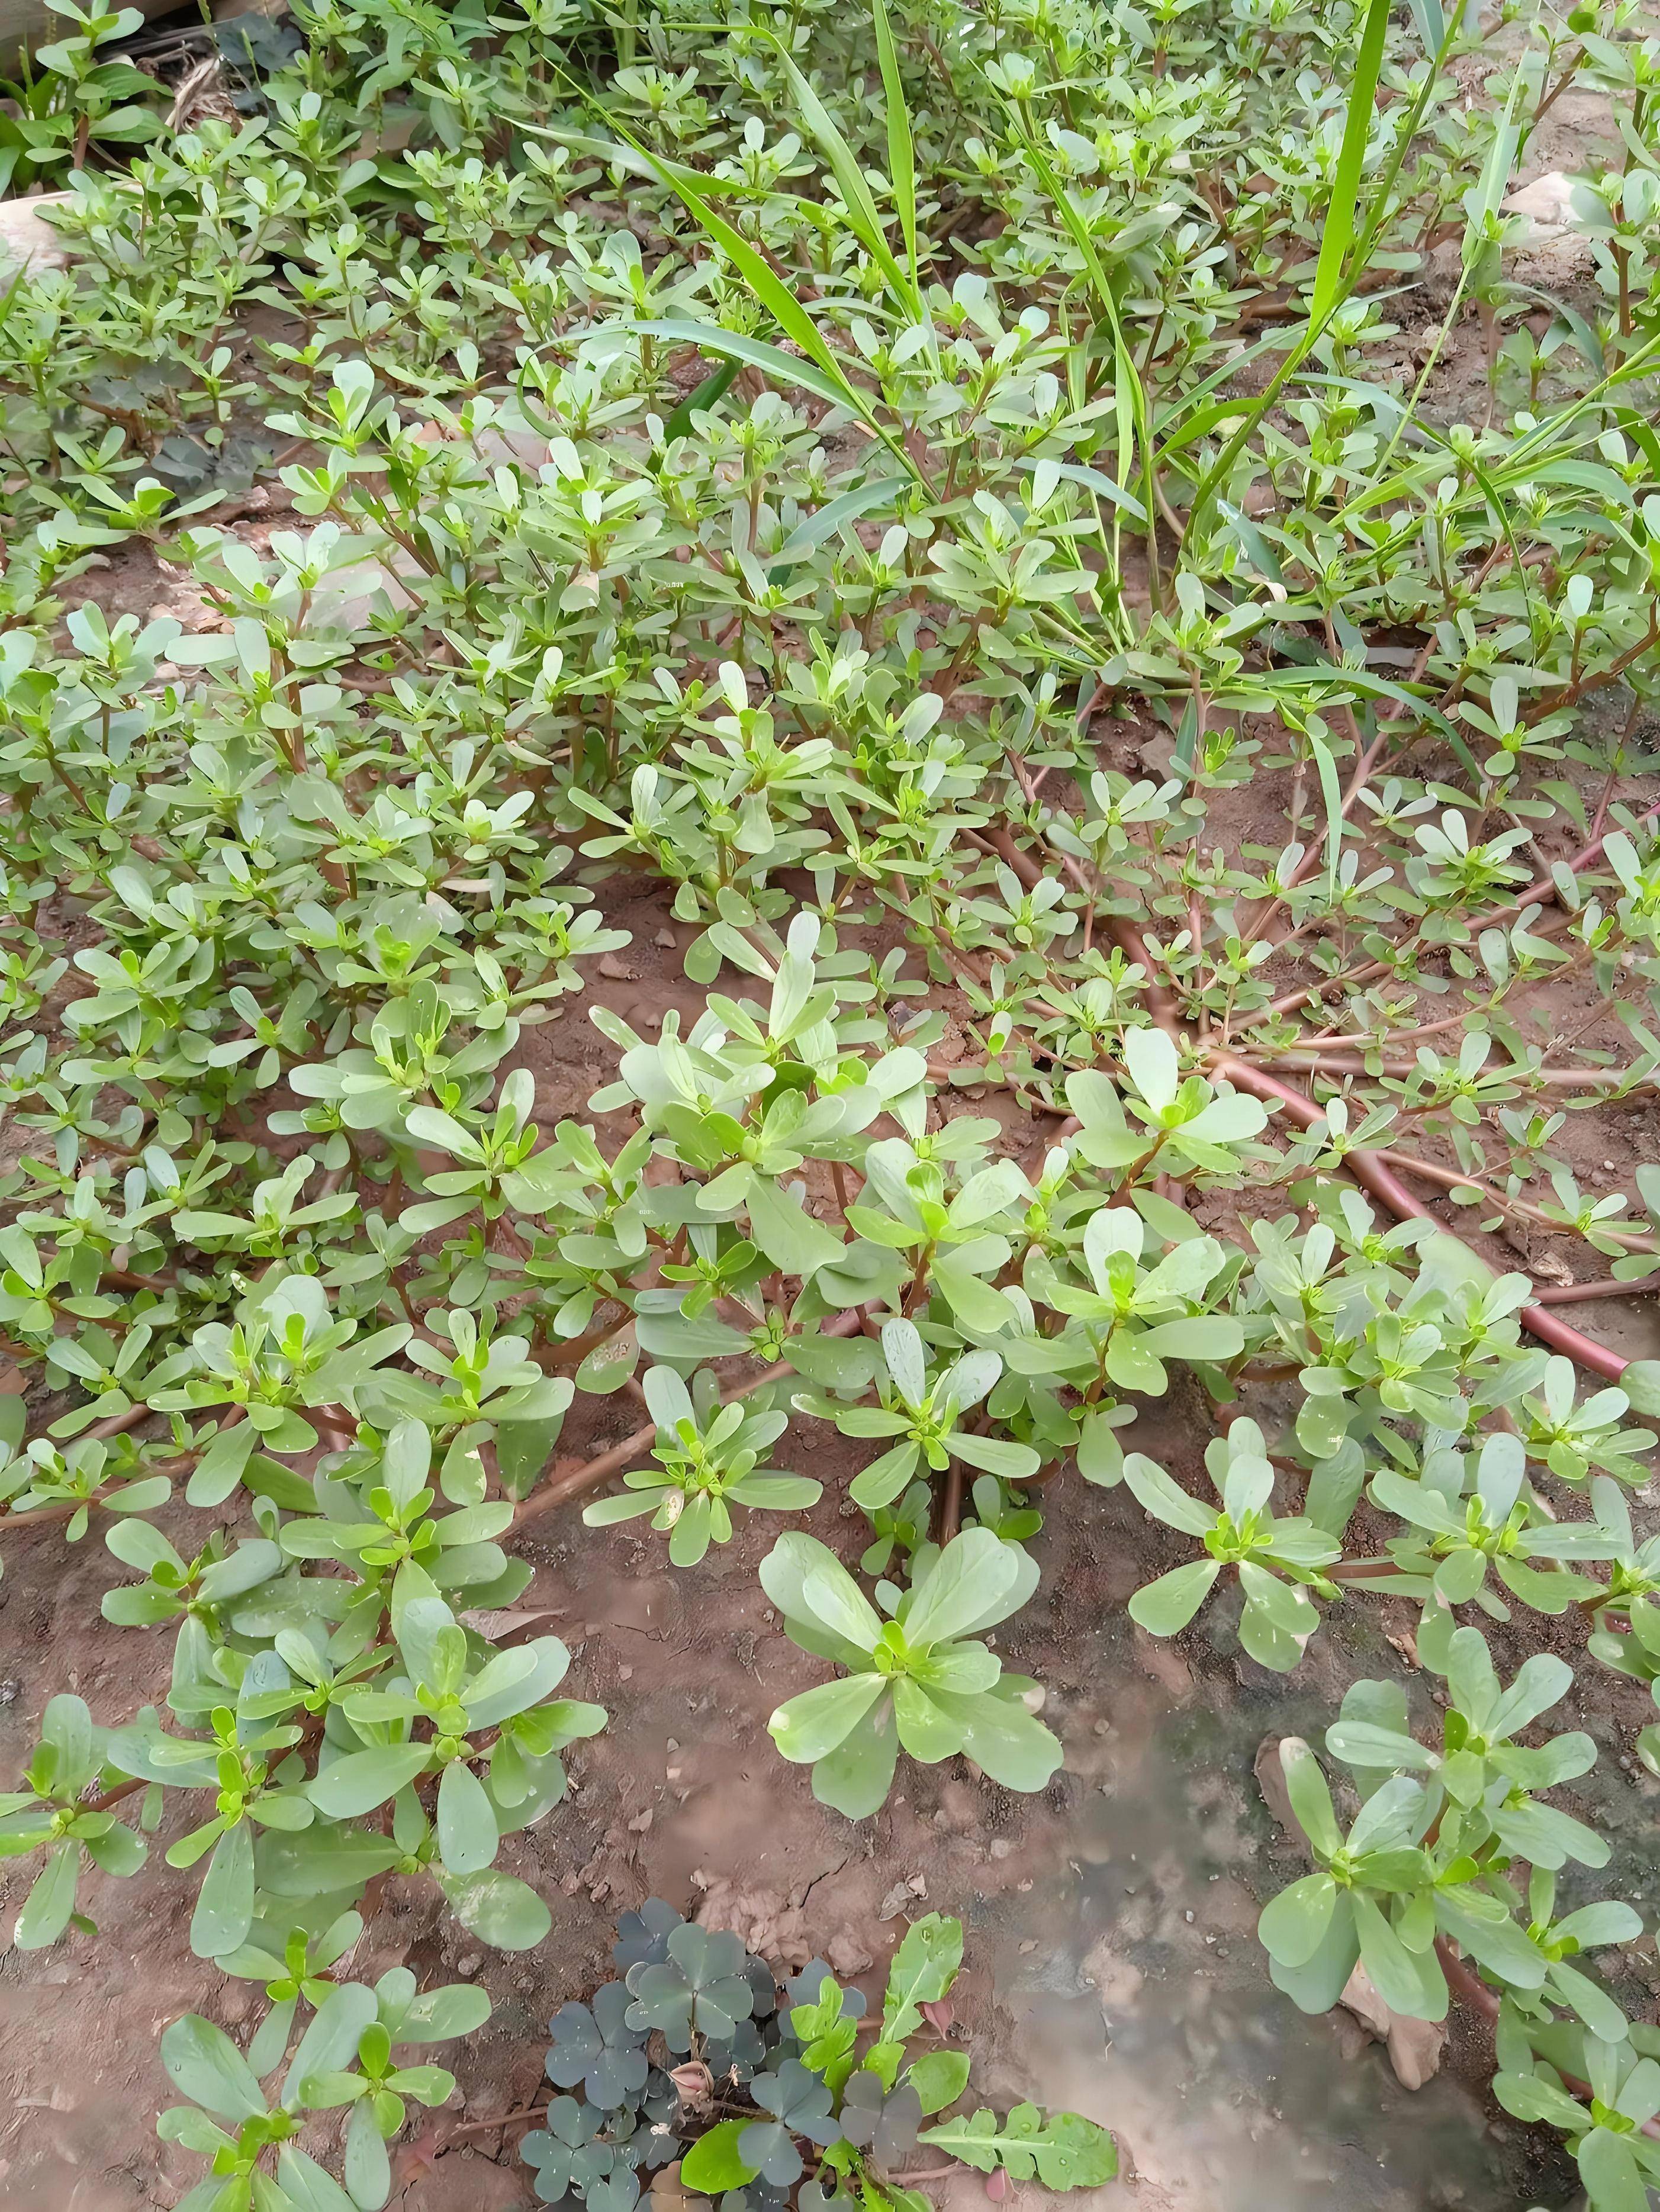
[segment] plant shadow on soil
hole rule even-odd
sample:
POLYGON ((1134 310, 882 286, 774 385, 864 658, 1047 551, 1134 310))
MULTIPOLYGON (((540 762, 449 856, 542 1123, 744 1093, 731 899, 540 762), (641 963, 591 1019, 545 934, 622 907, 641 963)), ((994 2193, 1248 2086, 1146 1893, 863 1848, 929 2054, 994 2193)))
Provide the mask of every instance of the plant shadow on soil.
MULTIPOLYGON (((577 1753, 571 1799, 502 1854, 550 1902, 553 1931, 532 1953, 486 1953, 437 1909, 429 1885, 391 1881, 349 1969, 368 1979, 405 1960, 425 1979, 480 1979, 496 2001, 490 2027, 456 2051, 465 2135, 406 2150, 393 2203, 407 2212, 493 2212, 533 2201, 513 2136, 479 2124, 536 2101, 550 2014, 604 1977, 615 1914, 655 1893, 794 1966, 815 1954, 876 1992, 907 1917, 937 1908, 965 1920, 968 1958, 954 2030, 974 2056, 976 2095, 1079 2109, 1119 2131, 1128 2178, 1098 2195, 1100 2212, 1312 2212, 1340 2203, 1360 2212, 1567 2206, 1574 2188, 1566 2160, 1475 2094, 1481 2053, 1455 2033, 1442 2074, 1410 2094, 1346 2013, 1307 2021, 1272 1988, 1252 1929, 1261 1899, 1302 1869, 1299 1847, 1275 1824, 1252 1774, 1262 1737, 1323 1726, 1351 1678, 1405 1668, 1370 1608, 1335 1614, 1292 1684, 1266 1674, 1237 1649, 1224 1611, 1175 1644, 1155 1644, 1128 1622, 1123 1600, 1181 1546, 1125 1500, 1065 1477, 1055 1486, 1039 1596, 999 1638, 1006 1659, 1045 1681, 1067 1766, 1039 1798, 1015 1798, 953 1763, 903 1769, 888 1808, 858 1826, 814 1803, 806 1772, 779 1761, 763 1725, 773 1705, 824 1672, 784 1639, 754 1574, 777 1528, 759 1515, 698 1569, 674 1573, 649 1534, 581 1530, 570 1511, 526 1531, 537 1577, 502 1628, 535 1613, 573 1649, 572 1688, 611 1709, 611 1729, 577 1753)), ((165 2021, 192 2007, 245 2035, 264 2002, 256 1984, 225 1979, 187 1953, 183 1881, 161 1861, 165 1827, 148 1869, 125 1884, 95 1879, 87 1900, 101 1931, 49 1952, 0 1958, 0 2202, 11 2212, 126 2212, 175 2203, 200 2169, 150 2131, 167 2091, 155 2044, 165 2021)), ((97 1620, 102 1547, 30 1553, 62 1535, 43 1529, 15 1551, 0 1601, 0 1762, 21 1763, 46 1696, 73 1686, 106 1714, 164 1693, 158 1652, 97 1620)), ((810 1525, 846 1553, 858 1539, 840 1507, 848 1446, 793 1429, 776 1456, 828 1479, 810 1525)), ((1192 1485, 1204 1417, 1180 1402, 1147 1408, 1136 1439, 1192 1485)), ((946 2212, 984 2202, 976 2177, 951 2182, 946 2212)), ((15 1913, 27 1871, 8 1869, 0 1909, 15 1913)))

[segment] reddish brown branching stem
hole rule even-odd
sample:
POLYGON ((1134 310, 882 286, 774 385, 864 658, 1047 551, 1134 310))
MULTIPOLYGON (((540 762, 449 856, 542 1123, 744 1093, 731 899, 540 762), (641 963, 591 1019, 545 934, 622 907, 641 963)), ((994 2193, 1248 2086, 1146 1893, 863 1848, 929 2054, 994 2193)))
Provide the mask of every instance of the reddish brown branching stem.
MULTIPOLYGON (((1560 1319, 1535 1300, 1520 1308, 1518 1317, 1531 1335, 1608 1381, 1617 1382, 1629 1363, 1620 1355, 1560 1319)), ((1209 1071, 1266 1102, 1277 1101, 1298 1127, 1306 1129, 1324 1120, 1323 1111, 1305 1093, 1231 1053, 1215 1050, 1205 1055, 1209 1071)), ((1382 1158, 1357 1148, 1343 1154, 1343 1165, 1361 1185, 1401 1219, 1423 1218, 1451 1234, 1432 1210, 1416 1199, 1382 1158)), ((1109 926, 1128 957, 1142 965, 1149 977, 1148 1004, 1156 1021, 1180 1042, 1181 1026, 1173 993, 1153 987, 1152 958, 1138 931, 1128 922, 1115 919, 1109 926)), ((1600 849, 1600 844, 1578 856, 1574 865, 1581 865, 1600 849)))
POLYGON ((90 1801, 83 1809, 94 1812, 106 1811, 145 1788, 147 1784, 143 1778, 135 1777, 112 1786, 90 1801))
POLYGON ((952 1541, 960 1528, 964 1482, 961 1463, 953 1457, 949 1465, 942 1493, 939 1527, 939 1543, 942 1548, 952 1541))
MULTIPOLYGON (((1468 918, 1465 925, 1472 939, 1487 929, 1509 927, 1529 907, 1537 907, 1556 899, 1555 875, 1548 872, 1538 878, 1504 904, 1468 918)), ((1267 1012, 1276 1017, 1332 995, 1339 989, 1362 983, 1389 972, 1389 963, 1377 960, 1341 975, 1303 986, 1275 1000, 1267 1012)), ((1562 865, 1575 875, 1595 864, 1602 856, 1607 836, 1600 833, 1562 865)), ((1636 826, 1646 829, 1660 819, 1660 804, 1639 816, 1636 826)))
MULTIPOLYGON (((552 1479, 518 1504, 512 1526, 516 1528, 595 1488, 612 1474, 623 1471, 648 1451, 657 1433, 654 1423, 642 1429, 583 1464, 552 1479)), ((723 1404, 742 1399, 795 1372, 787 1360, 772 1364, 756 1376, 722 1393, 723 1404)), ((839 1338, 858 1334, 864 1324, 862 1307, 833 1317, 824 1324, 820 1334, 839 1338)))
POLYGON ((545 2105, 538 2105, 477 2120, 447 2124, 443 2130, 444 2143, 468 2136, 489 2133, 511 2125, 525 2124, 543 2118, 546 2109, 545 2105))
MULTIPOLYGON (((1437 1936, 1434 1948, 1451 1992, 1489 2022, 1496 2021, 1500 2008, 1499 1994, 1486 1986, 1456 1953, 1447 1937, 1437 1936)), ((1578 2077, 1565 2072, 1560 2077, 1566 2087, 1575 2094, 1588 2098, 1592 2094, 1590 2085, 1578 2077)), ((1641 2124, 1641 2133, 1660 2140, 1660 2121, 1651 2119, 1641 2124)))
MULTIPOLYGON (((1535 1301, 1519 1309, 1518 1319, 1532 1335, 1608 1381, 1617 1382, 1629 1363, 1624 1358, 1576 1329, 1535 1301)), ((1207 1056, 1209 1071, 1264 1101, 1277 1101, 1298 1127, 1306 1129, 1325 1120, 1323 1111, 1307 1095, 1231 1053, 1215 1052, 1207 1056)), ((1452 1234, 1430 1208, 1420 1202, 1382 1158, 1362 1149, 1353 1149, 1342 1155, 1342 1165, 1359 1182, 1400 1219, 1419 1218, 1432 1221, 1447 1235, 1452 1234)))
POLYGON ((1651 1295, 1660 1291, 1660 1273, 1652 1273, 1630 1280, 1607 1279, 1568 1285, 1535 1285, 1535 1303, 1550 1305, 1630 1296, 1651 1295))

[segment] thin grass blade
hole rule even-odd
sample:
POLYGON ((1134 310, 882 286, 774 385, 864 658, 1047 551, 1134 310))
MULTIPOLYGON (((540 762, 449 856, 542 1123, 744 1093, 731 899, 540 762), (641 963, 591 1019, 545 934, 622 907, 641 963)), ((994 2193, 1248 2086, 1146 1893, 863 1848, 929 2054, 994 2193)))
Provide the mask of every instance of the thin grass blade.
POLYGON ((1365 153, 1375 114, 1376 94, 1383 59, 1389 13, 1389 0, 1370 0, 1351 87, 1337 167, 1326 213, 1310 310, 1310 325, 1322 325, 1339 301, 1345 264, 1355 236, 1365 153))
POLYGON ((916 187, 914 139, 885 0, 873 0, 877 48, 885 94, 889 170, 905 246, 914 295, 920 300, 921 281, 917 244, 916 187))
POLYGON ((692 344, 708 355, 757 368, 785 386, 807 390, 836 407, 854 406, 862 417, 865 412, 862 398, 844 379, 830 374, 772 343, 726 330, 718 325, 692 321, 638 321, 629 326, 639 335, 660 337, 674 343, 692 344))
MULTIPOLYGON (((1034 138, 1028 133, 1022 141, 1027 155, 1079 252, 1115 344, 1115 390, 1122 410, 1124 392, 1128 394, 1128 413, 1138 452, 1141 485, 1141 518, 1145 524, 1150 569, 1157 598, 1158 566, 1154 508, 1153 453, 1146 390, 1126 343, 1116 297, 1086 222, 1034 138)), ((1121 419, 1121 471, 1123 423, 1121 419)))
POLYGON ((903 477, 886 477, 841 494, 799 525, 769 561, 769 573, 774 574, 808 557, 818 547, 848 523, 890 508, 910 480, 903 477))
POLYGON ((867 180, 851 147, 801 70, 780 45, 780 58, 806 127, 829 162, 855 231, 894 293, 915 315, 920 307, 914 283, 899 266, 886 237, 882 218, 867 180))
POLYGON ((730 356, 673 410, 665 426, 665 436, 670 440, 691 434, 693 413, 714 409, 735 380, 741 364, 736 356, 730 356))

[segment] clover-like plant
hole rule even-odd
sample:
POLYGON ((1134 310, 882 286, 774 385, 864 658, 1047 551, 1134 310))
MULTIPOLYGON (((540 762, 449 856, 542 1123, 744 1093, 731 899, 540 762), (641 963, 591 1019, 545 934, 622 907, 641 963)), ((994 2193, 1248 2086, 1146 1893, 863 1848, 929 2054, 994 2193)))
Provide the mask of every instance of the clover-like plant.
POLYGON ((554 2043, 547 2056, 548 2077, 566 2088, 581 2083, 587 2103, 605 2109, 618 2106, 645 2087, 648 2071, 644 2052, 646 2030, 628 2023, 629 1994, 623 1983, 601 1984, 589 2005, 573 2003, 562 2007, 550 2026, 554 2043))
POLYGON ((755 1995, 747 1977, 747 1954, 735 1936, 684 1923, 666 1933, 663 1958, 641 1960, 629 1969, 627 1984, 632 2000, 624 2016, 629 2028, 640 2033, 654 2030, 662 2035, 670 2051, 680 2056, 694 2049, 694 2039, 722 2043, 731 2040, 738 2023, 749 2018, 755 2007, 755 1995))
POLYGON ((925 2212, 927 2199, 906 2183, 904 2160, 921 2143, 987 2175, 999 2171, 1057 2190, 1100 2185, 1117 2172, 1116 2147, 1104 2129, 1075 2113, 1047 2116, 1025 2103, 1000 2119, 987 2107, 921 2125, 958 2103, 969 2082, 970 2055, 943 2039, 951 1990, 963 1960, 962 1924, 934 1912, 912 1924, 894 1952, 875 2038, 861 2037, 866 2001, 817 1960, 788 1978, 730 1934, 691 1923, 654 1899, 620 1923, 614 1954, 627 1982, 603 1984, 589 2004, 569 2003, 554 2017, 550 2078, 576 2094, 556 2094, 520 2147, 541 2203, 623 2212, 639 2194, 641 2175, 678 2159, 679 2186, 734 2211, 794 2201, 806 2212, 868 2203, 875 2192, 905 2212, 925 2212), (733 2068, 731 2036, 745 2026, 754 2038, 751 2059, 733 2068), (679 2063, 659 2071, 656 2057, 679 2063))

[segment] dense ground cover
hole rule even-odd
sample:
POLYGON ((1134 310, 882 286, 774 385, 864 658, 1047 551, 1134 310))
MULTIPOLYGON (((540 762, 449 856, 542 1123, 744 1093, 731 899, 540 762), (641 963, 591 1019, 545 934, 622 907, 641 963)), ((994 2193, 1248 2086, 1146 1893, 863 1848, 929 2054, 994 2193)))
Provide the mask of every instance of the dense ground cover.
MULTIPOLYGON (((426 1881, 482 1943, 529 1949, 550 1916, 500 1849, 560 1804, 570 1747, 629 1717, 568 1692, 565 1644, 513 1613, 546 1517, 642 1521, 694 1582, 757 1512, 777 1527, 759 1582, 816 1680, 772 1712, 779 1783, 860 1821, 917 1761, 1037 1793, 1062 1761, 1038 1684, 999 1656, 1044 1571, 1043 1516, 1089 1516, 1121 1485, 1149 1519, 1130 1618, 1157 1638, 1222 1615, 1250 1662, 1291 1674, 1333 1610, 1384 1607, 1434 1698, 1366 1681, 1281 1759, 1311 1869, 1267 1906, 1265 1970, 1311 2013, 1364 1972, 1396 2015, 1490 2021, 1499 2100, 1566 2138, 1595 2206, 1627 2212, 1660 2184, 1660 2032, 1626 2003, 1644 1923, 1594 1879, 1609 1847, 1562 1797, 1596 1746, 1548 1722, 1581 1671, 1619 1698, 1660 1676, 1660 1559, 1641 1509, 1660 1370, 1565 1318, 1578 1302, 1646 1294, 1660 1250, 1653 1132, 1660 861, 1647 744, 1660 650, 1659 46, 1626 5, 1487 20, 1261 4, 617 10, 321 7, 278 74, 245 63, 244 117, 164 124, 113 16, 70 27, 8 120, 15 182, 58 184, 67 264, 16 276, 0 325, 8 533, 0 680, 6 813, 0 1328, 13 1371, 3 1516, 111 1553, 106 1620, 173 1653, 165 1710, 54 1698, 2 1832, 33 1874, 15 1941, 95 1955, 99 1898, 157 1849, 193 1875, 192 1952, 271 1994, 246 2057, 192 2014, 162 2040, 185 2107, 163 2127, 214 2165, 192 2207, 302 2206, 382 2203, 410 2103, 444 2101, 451 2077, 398 2051, 480 2024, 477 1990, 345 1978, 387 1880, 426 1881), (1552 290, 1506 198, 1558 103, 1587 85, 1607 100, 1608 154, 1575 185, 1552 290), (1137 1443, 1148 1402, 1175 1390, 1205 1430, 1205 1481, 1179 1480, 1137 1443), (849 1438, 851 1543, 800 1527, 849 1438), (622 918, 659 886, 662 991, 622 918)), ((1633 1778, 1660 1740, 1615 1702, 1633 1778)), ((869 2145, 842 2180, 903 2196, 869 2145)))

